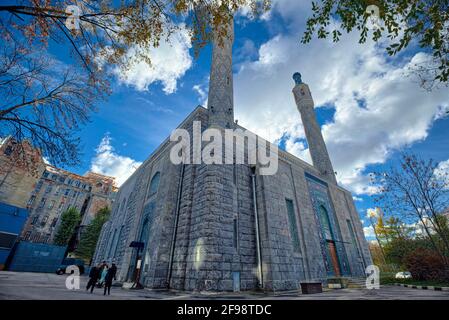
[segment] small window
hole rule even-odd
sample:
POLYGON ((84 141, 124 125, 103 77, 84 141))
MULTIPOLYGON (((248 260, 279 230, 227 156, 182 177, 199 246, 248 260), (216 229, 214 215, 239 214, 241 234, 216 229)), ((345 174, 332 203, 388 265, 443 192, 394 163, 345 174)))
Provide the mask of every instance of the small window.
POLYGON ((235 218, 233 220, 233 244, 234 248, 238 248, 238 220, 239 219, 235 218))
POLYGON ((49 203, 48 209, 51 209, 49 210, 53 209, 53 208, 55 204, 55 200, 51 200, 50 205, 49 203))
POLYGON ((31 206, 34 202, 36 198, 35 194, 34 196, 33 194, 28 201, 28 206, 31 206))
POLYGON ((41 221, 41 227, 44 227, 46 224, 48 220, 48 216, 44 216, 41 221))
POLYGON ((51 225, 51 227, 55 228, 54 227, 56 226, 58 219, 59 218, 53 218, 51 225))
POLYGON ((35 225, 37 222, 39 217, 40 216, 37 215, 33 216, 31 223, 33 225, 35 225))
POLYGON ((289 199, 286 199, 286 204, 289 223, 290 230, 290 234, 294 251, 299 253, 300 249, 298 231, 296 220, 296 218, 293 201, 289 199))
POLYGON ((47 194, 51 192, 52 190, 52 186, 50 185, 46 187, 45 192, 47 194))
POLYGON ((39 192, 42 187, 43 183, 43 181, 39 181, 36 186, 35 189, 36 192, 39 192))
POLYGON ((11 146, 7 146, 4 151, 4 153, 6 156, 10 156, 11 155, 13 151, 13 147, 11 146))
POLYGON ((351 221, 348 219, 346 219, 349 232, 350 233, 353 246, 357 249, 357 242, 353 227, 352 226, 351 221))
POLYGON ((122 201, 120 208, 120 211, 124 210, 126 202, 126 198, 125 197, 122 201))
POLYGON ((46 198, 41 198, 41 200, 39 204, 39 207, 37 208, 43 208, 46 202, 46 198))
POLYGON ((158 188, 160 180, 160 172, 156 172, 158 173, 155 173, 152 179, 151 179, 149 191, 149 196, 151 196, 157 193, 158 188))
POLYGON ((50 173, 47 171, 46 170, 43 174, 44 179, 45 178, 48 178, 50 173))
POLYGON ((69 196, 70 192, 70 189, 66 189, 64 194, 65 196, 69 196))

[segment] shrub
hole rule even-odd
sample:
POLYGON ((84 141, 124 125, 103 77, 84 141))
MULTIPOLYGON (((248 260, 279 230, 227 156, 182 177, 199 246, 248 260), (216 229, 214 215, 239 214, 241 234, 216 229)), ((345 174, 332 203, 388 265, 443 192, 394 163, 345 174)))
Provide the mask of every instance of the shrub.
POLYGON ((444 263, 439 255, 435 252, 431 250, 422 248, 417 248, 415 251, 408 254, 405 259, 405 264, 409 272, 411 272, 413 279, 418 280, 447 280, 447 274, 445 271, 445 267, 444 263))

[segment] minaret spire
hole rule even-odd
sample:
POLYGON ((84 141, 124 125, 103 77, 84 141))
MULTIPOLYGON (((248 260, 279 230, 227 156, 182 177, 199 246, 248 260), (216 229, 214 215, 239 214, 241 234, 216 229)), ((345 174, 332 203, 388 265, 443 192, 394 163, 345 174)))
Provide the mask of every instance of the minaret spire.
POLYGON ((209 122, 210 126, 217 126, 225 128, 232 128, 234 123, 233 81, 232 64, 232 48, 234 40, 234 23, 232 14, 230 13, 230 19, 228 23, 213 30, 213 39, 212 60, 210 76, 208 100, 209 122))
POLYGON ((328 152, 322 135, 320 127, 317 121, 314 109, 314 103, 308 85, 302 82, 301 75, 298 71, 293 76, 295 83, 295 87, 293 88, 293 92, 296 104, 301 116, 313 164, 325 178, 336 184, 336 178, 328 152))

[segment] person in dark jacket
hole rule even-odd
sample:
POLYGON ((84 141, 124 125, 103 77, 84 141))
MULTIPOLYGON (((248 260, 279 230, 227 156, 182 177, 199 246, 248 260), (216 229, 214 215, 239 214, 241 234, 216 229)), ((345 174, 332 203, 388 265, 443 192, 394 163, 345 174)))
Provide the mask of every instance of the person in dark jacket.
POLYGON ((112 286, 112 281, 115 280, 116 280, 116 276, 117 268, 114 262, 108 270, 105 278, 104 295, 106 295, 106 291, 110 296, 110 290, 112 286))
POLYGON ((94 288, 98 280, 100 273, 100 265, 98 265, 92 267, 89 274, 89 280, 87 284, 86 291, 90 289, 90 292, 93 293, 94 288))

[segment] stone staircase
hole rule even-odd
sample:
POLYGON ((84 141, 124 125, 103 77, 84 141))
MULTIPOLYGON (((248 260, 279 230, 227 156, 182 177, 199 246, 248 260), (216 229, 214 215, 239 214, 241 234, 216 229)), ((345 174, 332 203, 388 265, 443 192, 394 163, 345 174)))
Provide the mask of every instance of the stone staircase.
POLYGON ((349 278, 348 287, 349 288, 358 288, 358 289, 362 288, 366 288, 366 278, 362 277, 357 277, 359 278, 349 278))
POLYGON ((337 278, 329 278, 327 282, 328 283, 326 287, 330 289, 354 288, 365 288, 366 286, 366 278, 362 277, 339 277, 337 278))

